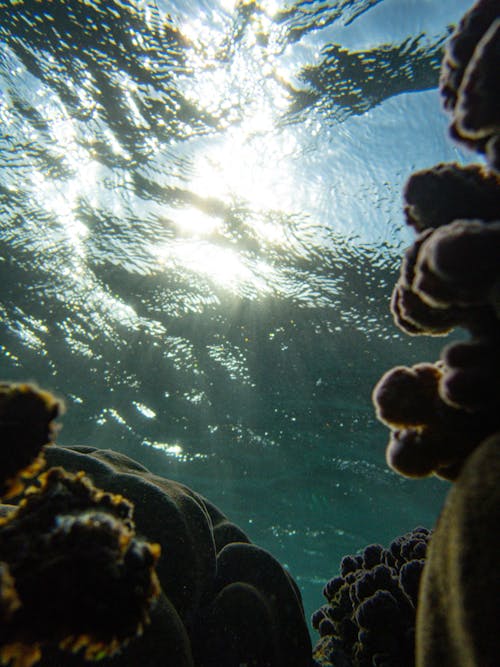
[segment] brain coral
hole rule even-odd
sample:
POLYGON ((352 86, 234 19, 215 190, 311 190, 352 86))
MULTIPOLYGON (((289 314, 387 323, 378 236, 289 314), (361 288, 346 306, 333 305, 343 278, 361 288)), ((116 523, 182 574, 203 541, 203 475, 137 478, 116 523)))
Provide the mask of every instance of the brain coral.
POLYGON ((313 652, 314 664, 320 667, 336 666, 359 667, 370 667, 377 665, 388 667, 414 667, 414 626, 420 577, 425 560, 430 533, 426 528, 418 527, 393 541, 387 549, 378 544, 368 545, 361 554, 343 557, 339 575, 325 585, 324 594, 328 602, 313 615, 311 622, 320 635, 320 639, 313 652))
POLYGON ((53 420, 60 412, 60 403, 49 394, 29 385, 1 384, 0 389, 0 427, 3 438, 0 471, 4 500, 16 494, 18 505, 0 505, 0 663, 18 667, 82 667, 92 660, 118 667, 157 667, 163 663, 180 667, 232 667, 244 664, 259 667, 307 667, 311 662, 311 645, 300 594, 294 580, 270 554, 250 542, 247 536, 206 499, 181 484, 150 473, 145 467, 121 454, 89 447, 65 448, 52 444, 55 433, 53 420), (31 479, 31 486, 25 491, 21 479, 31 479), (136 537, 136 525, 144 539, 136 537))
MULTIPOLYGON (((122 493, 135 504, 134 517, 138 532, 161 546, 161 554, 156 569, 162 589, 161 600, 164 608, 152 613, 152 622, 142 638, 132 643, 122 655, 104 661, 102 665, 137 666, 137 656, 141 656, 141 665, 155 667, 176 653, 176 666, 222 667, 246 664, 261 667, 305 667, 311 663, 311 645, 299 591, 293 579, 271 555, 250 541, 246 535, 207 500, 184 485, 153 474, 136 462, 121 454, 89 447, 69 448, 53 446, 46 453, 48 465, 59 465, 70 471, 83 470, 100 486, 114 493, 122 493)), ((41 662, 39 667, 59 667, 61 658, 55 650, 50 658, 41 662)), ((83 667, 84 661, 74 660, 70 665, 83 667)))

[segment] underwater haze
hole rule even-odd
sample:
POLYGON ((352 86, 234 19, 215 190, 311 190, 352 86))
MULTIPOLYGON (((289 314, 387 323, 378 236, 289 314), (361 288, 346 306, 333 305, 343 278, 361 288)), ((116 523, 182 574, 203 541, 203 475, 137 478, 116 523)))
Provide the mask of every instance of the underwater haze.
POLYGON ((322 586, 338 572, 340 558, 374 542, 384 543, 420 524, 432 527, 449 485, 436 479, 416 482, 396 476, 385 464, 386 429, 375 420, 370 392, 382 373, 395 365, 437 360, 443 340, 407 337, 394 326, 388 304, 403 249, 413 241, 402 211, 402 187, 412 171, 445 161, 469 159, 449 138, 437 88, 443 45, 470 0, 356 0, 283 2, 82 0, 0 2, 0 378, 7 380, 31 380, 65 398, 67 409, 58 441, 66 445, 89 444, 126 453, 161 475, 183 482, 205 496, 289 569, 301 588, 308 616, 323 603, 322 586))

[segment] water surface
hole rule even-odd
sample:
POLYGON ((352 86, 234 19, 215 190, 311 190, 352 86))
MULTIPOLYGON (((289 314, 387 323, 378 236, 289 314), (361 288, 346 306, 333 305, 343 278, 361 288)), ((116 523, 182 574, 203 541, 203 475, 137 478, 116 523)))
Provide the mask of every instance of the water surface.
POLYGON ((407 338, 396 330, 387 307, 402 251, 414 237, 404 224, 400 191, 411 171, 445 160, 468 160, 448 139, 436 87, 443 43, 469 3, 461 0, 342 0, 338 2, 155 2, 118 0, 14 3, 0 0, 0 371, 3 379, 31 379, 65 397, 68 408, 59 442, 113 448, 133 456, 157 472, 186 483, 215 502, 256 541, 286 565, 301 586, 308 615, 322 604, 321 586, 336 573, 341 556, 376 540, 384 543, 419 524, 432 526, 447 488, 443 481, 406 482, 385 468, 386 431, 374 418, 369 393, 382 373, 395 364, 435 359, 443 341, 407 338))

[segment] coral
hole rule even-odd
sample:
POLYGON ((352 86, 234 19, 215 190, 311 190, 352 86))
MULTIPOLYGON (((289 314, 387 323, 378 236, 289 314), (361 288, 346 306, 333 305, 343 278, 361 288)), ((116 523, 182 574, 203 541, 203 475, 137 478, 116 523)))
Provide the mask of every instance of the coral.
POLYGON ((217 575, 214 583, 213 597, 201 616, 198 631, 201 640, 196 657, 196 665, 200 667, 231 667, 242 664, 261 666, 287 665, 308 666, 311 662, 311 650, 298 589, 290 576, 270 554, 253 544, 241 543, 229 543, 217 554, 217 575))
POLYGON ((443 309, 456 307, 463 308, 488 307, 496 311, 500 278, 500 221, 487 223, 479 220, 456 220, 450 224, 438 227, 422 244, 418 253, 414 271, 413 291, 432 308, 443 309))
MULTIPOLYGON (((410 335, 446 335, 456 327, 467 330, 472 339, 447 346, 436 364, 419 364, 411 368, 398 367, 386 373, 374 388, 373 398, 378 418, 392 429, 386 457, 390 466, 406 476, 419 477, 434 473, 451 480, 456 478, 465 460, 485 438, 500 429, 500 219, 500 176, 491 168, 475 165, 463 167, 453 163, 439 165, 413 174, 408 180, 404 190, 406 220, 418 233, 415 243, 406 250, 391 300, 391 310, 397 326, 410 335)), ((482 153, 498 140, 500 129, 500 104, 497 71, 500 42, 500 7, 497 1, 479 0, 464 17, 447 46, 440 83, 445 106, 453 115, 452 132, 482 153)))
POLYGON ((445 402, 454 407, 465 409, 471 413, 476 412, 482 414, 483 409, 489 414, 493 414, 495 406, 500 405, 500 341, 498 337, 482 338, 478 337, 471 341, 466 341, 450 344, 443 349, 441 357, 446 372, 441 379, 439 391, 445 402))
POLYGON ((412 368, 396 367, 384 375, 372 391, 378 418, 392 429, 386 457, 389 465, 406 476, 419 477, 434 473, 451 480, 455 478, 464 460, 483 439, 500 428, 500 414, 497 408, 500 400, 500 356, 499 352, 500 328, 500 222, 469 219, 457 220, 438 226, 434 211, 418 209, 419 202, 424 200, 425 188, 414 200, 412 217, 420 227, 424 220, 429 223, 406 252, 402 263, 400 275, 393 292, 391 307, 397 325, 411 335, 443 335, 458 325, 472 333, 472 340, 453 344, 444 349, 439 362, 419 364, 412 368))
POLYGON ((451 135, 486 156, 488 167, 476 166, 441 165, 415 173, 408 181, 404 192, 406 220, 420 235, 406 252, 390 304, 396 324, 408 334, 442 335, 459 326, 467 331, 470 339, 446 345, 438 362, 417 364, 411 368, 397 367, 385 373, 372 392, 378 418, 392 429, 386 456, 390 467, 407 476, 419 477, 434 473, 454 481, 431 541, 420 587, 416 628, 416 667, 492 667, 497 664, 500 651, 497 629, 499 586, 496 564, 498 547, 500 456, 500 178, 500 90, 498 72, 500 49, 500 5, 497 0, 479 0, 462 19, 449 43, 443 63, 440 84, 445 106, 452 114, 451 135))
POLYGON ((479 0, 464 16, 448 44, 441 71, 440 86, 446 108, 453 112, 452 136, 479 151, 485 153, 491 166, 498 170, 500 166, 500 86, 498 78, 498 64, 500 53, 500 10, 497 0, 479 0))
POLYGON ((0 633, 0 660, 5 663, 12 659, 17 667, 25 667, 38 661, 44 645, 57 645, 64 651, 77 652, 82 650, 86 660, 93 660, 117 653, 131 638, 142 632, 143 627, 149 620, 149 608, 160 592, 154 568, 159 556, 159 546, 135 539, 131 504, 120 496, 114 496, 96 489, 82 473, 72 475, 59 468, 52 468, 38 478, 38 485, 30 488, 17 509, 0 522, 0 561, 3 565, 2 591, 13 587, 15 597, 0 633))
MULTIPOLYGON (((453 350, 468 349, 478 344, 460 344, 449 346, 444 356, 447 362, 438 364, 422 363, 409 368, 400 366, 390 370, 381 379, 374 389, 373 396, 379 419, 391 428, 391 435, 386 454, 388 464, 396 471, 410 477, 422 477, 434 473, 446 479, 455 479, 463 461, 483 439, 500 426, 500 417, 496 410, 484 410, 483 405, 474 394, 474 387, 485 378, 482 395, 498 381, 498 376, 494 373, 488 384, 485 375, 489 360, 476 355, 479 371, 474 367, 474 357, 468 366, 457 367, 447 365, 454 359, 453 350), (471 409, 479 404, 479 410, 471 409)), ((489 395, 490 401, 494 394, 489 395)))
POLYGON ((7 498, 20 494, 24 487, 24 480, 32 478, 43 465, 42 448, 52 442, 55 436, 56 430, 53 420, 57 418, 63 409, 62 403, 49 393, 29 384, 0 383, 0 440, 2 444, 0 451, 0 497, 7 498))
POLYGON ((422 527, 418 527, 404 535, 395 539, 387 549, 378 544, 368 545, 361 554, 343 557, 339 575, 325 585, 324 594, 328 602, 313 615, 312 621, 321 638, 313 651, 314 664, 320 667, 336 666, 367 667, 378 665, 401 667, 412 667, 414 663, 414 625, 420 577, 425 560, 430 531, 422 527))
POLYGON ((428 549, 426 563, 422 577, 416 624, 416 667, 496 667, 500 654, 500 641, 498 631, 498 601, 500 597, 500 580, 498 576, 498 528, 500 522, 500 432, 482 443, 468 459, 448 496, 428 549))
MULTIPOLYGON (((277 561, 266 551, 255 545, 210 502, 182 484, 156 475, 122 454, 88 447, 66 448, 54 445, 47 453, 47 464, 63 466, 67 470, 83 470, 100 486, 114 493, 124 493, 134 504, 134 518, 138 531, 148 539, 160 545, 161 553, 156 569, 163 593, 161 598, 165 605, 146 630, 149 638, 134 640, 122 655, 110 660, 110 664, 122 667, 138 664, 136 656, 140 656, 140 665, 157 666, 175 647, 181 657, 174 663, 180 667, 213 667, 232 667, 239 664, 275 667, 306 667, 311 662, 311 645, 299 592, 294 581, 277 561), (170 629, 170 647, 165 643, 164 626, 170 629)), ((55 667, 61 664, 61 655, 54 652, 49 662, 42 661, 39 667, 55 667)), ((71 667, 84 667, 84 661, 71 661, 71 667)))
POLYGON ((80 667, 95 659, 107 665, 155 667, 165 661, 180 667, 232 667, 236 664, 276 667, 305 667, 311 662, 311 646, 299 591, 293 579, 271 555, 254 544, 211 503, 184 485, 153 474, 140 464, 119 453, 87 447, 66 448, 55 445, 53 419, 59 414, 61 404, 48 393, 29 385, 0 385, 0 410, 3 446, 4 499, 17 492, 17 505, 0 506, 0 663, 18 667, 61 667, 80 667), (25 490, 18 480, 31 478, 31 486, 25 490), (145 538, 136 537, 136 528, 145 538))
POLYGON ((500 175, 479 165, 462 166, 455 163, 442 163, 433 167, 412 173, 404 187, 404 209, 407 223, 418 232, 448 224, 459 219, 479 219, 485 222, 498 220, 500 195, 500 175))

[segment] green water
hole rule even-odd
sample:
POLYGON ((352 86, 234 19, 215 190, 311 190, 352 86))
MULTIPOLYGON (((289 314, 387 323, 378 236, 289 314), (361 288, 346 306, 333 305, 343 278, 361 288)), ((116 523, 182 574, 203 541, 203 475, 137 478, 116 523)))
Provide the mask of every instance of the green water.
POLYGON ((402 250, 413 238, 402 215, 401 190, 411 171, 445 160, 468 160, 448 138, 436 88, 443 41, 469 3, 447 0, 439 3, 393 0, 243 4, 134 2, 71 2, 0 4, 0 370, 2 378, 32 380, 66 398, 67 410, 59 442, 115 448, 204 494, 290 569, 301 588, 308 615, 322 604, 321 588, 336 572, 341 557, 375 541, 385 543, 419 524, 433 525, 447 487, 437 480, 405 481, 388 470, 383 459, 387 432, 375 421, 369 393, 382 373, 392 366, 436 358, 443 340, 410 339, 397 332, 387 308, 402 250))

